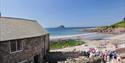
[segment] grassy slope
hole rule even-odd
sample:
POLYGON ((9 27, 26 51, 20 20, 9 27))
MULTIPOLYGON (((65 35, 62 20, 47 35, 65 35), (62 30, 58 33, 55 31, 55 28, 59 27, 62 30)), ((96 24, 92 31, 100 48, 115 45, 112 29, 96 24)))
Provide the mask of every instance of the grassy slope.
POLYGON ((119 22, 111 25, 112 26, 105 26, 97 27, 97 29, 102 29, 115 28, 125 28, 125 20, 123 20, 119 22))
POLYGON ((120 27, 125 28, 125 20, 123 20, 110 26, 111 27, 115 28, 119 28, 120 27))
POLYGON ((69 40, 67 41, 59 42, 55 42, 50 45, 50 49, 58 49, 68 47, 80 45, 86 43, 78 40, 69 40))

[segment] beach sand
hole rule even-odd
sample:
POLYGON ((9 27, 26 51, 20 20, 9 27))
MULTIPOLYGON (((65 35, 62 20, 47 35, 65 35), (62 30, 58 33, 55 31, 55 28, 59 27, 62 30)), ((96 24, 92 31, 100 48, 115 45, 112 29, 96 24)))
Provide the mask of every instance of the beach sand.
POLYGON ((74 38, 79 38, 83 41, 87 43, 85 44, 77 46, 69 47, 68 47, 60 49, 52 50, 50 51, 75 51, 73 50, 77 51, 81 51, 85 50, 89 48, 99 48, 101 50, 115 50, 115 46, 111 43, 115 41, 113 40, 120 40, 125 41, 124 36, 125 38, 125 33, 122 34, 116 35, 109 37, 105 39, 99 40, 89 40, 84 38, 82 34, 77 35, 63 36, 58 37, 60 36, 57 37, 53 37, 50 39, 59 39, 63 38, 61 39, 74 38), (103 44, 106 46, 102 47, 99 45, 103 45, 103 44), (86 45, 87 45, 87 46, 86 47, 86 45))
MULTIPOLYGON (((100 50, 98 51, 103 51, 107 50, 110 51, 108 50, 113 51, 117 49, 115 45, 112 43, 119 43, 120 42, 121 44, 121 40, 123 44, 124 43, 125 45, 125 38, 124 40, 125 34, 124 32, 123 34, 115 35, 105 38, 107 39, 95 40, 91 40, 85 39, 83 35, 82 34, 78 35, 67 36, 55 37, 51 38, 52 40, 55 39, 53 40, 58 39, 68 39, 66 38, 70 39, 68 38, 75 39, 73 38, 77 39, 75 38, 79 39, 78 38, 82 41, 87 42, 85 44, 77 46, 62 48, 63 49, 50 50, 50 52, 79 52, 88 50, 90 48, 94 48, 100 50)), ((125 59, 123 59, 120 61, 118 61, 115 59, 108 62, 109 63, 121 63, 123 62, 121 61, 125 62, 125 59)), ((78 57, 77 59, 79 59, 78 57)))

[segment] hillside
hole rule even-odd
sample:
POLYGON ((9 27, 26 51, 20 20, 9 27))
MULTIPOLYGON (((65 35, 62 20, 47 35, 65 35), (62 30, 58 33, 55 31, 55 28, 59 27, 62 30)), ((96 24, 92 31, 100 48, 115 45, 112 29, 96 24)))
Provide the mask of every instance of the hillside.
POLYGON ((125 17, 124 20, 121 21, 110 26, 110 27, 115 28, 120 28, 118 27, 123 28, 125 28, 125 17))
POLYGON ((112 33, 114 34, 123 33, 125 32, 125 17, 123 20, 117 23, 113 24, 109 26, 103 26, 97 27, 94 29, 88 30, 94 32, 109 33, 113 34, 112 33))

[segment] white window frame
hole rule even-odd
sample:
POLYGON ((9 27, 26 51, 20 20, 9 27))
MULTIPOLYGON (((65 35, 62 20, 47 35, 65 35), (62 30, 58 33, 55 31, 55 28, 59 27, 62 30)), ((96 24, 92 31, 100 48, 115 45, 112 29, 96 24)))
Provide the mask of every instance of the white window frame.
POLYGON ((10 39, 9 44, 10 54, 19 52, 23 51, 23 41, 22 43, 21 50, 17 50, 17 40, 13 40, 16 41, 16 51, 13 51, 12 53, 11 48, 11 41, 10 39))

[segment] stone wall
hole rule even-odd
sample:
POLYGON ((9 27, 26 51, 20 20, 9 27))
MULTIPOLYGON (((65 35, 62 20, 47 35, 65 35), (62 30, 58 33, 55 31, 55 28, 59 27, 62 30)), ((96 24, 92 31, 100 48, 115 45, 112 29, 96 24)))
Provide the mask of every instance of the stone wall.
POLYGON ((86 57, 83 53, 84 52, 77 51, 75 52, 50 52, 49 55, 49 61, 47 62, 52 63, 101 63, 102 58, 99 57, 95 58, 96 57, 90 58, 86 57), (83 57, 84 57, 84 58, 83 59, 83 57))
POLYGON ((49 38, 49 36, 48 35, 44 36, 46 35, 42 36, 29 38, 26 38, 22 40, 23 42, 23 51, 18 52, 14 53, 10 53, 9 42, 8 41, 0 42, 0 63, 15 63, 20 62, 25 60, 32 61, 33 61, 34 57, 34 56, 39 55, 40 56, 40 60, 38 61, 43 61, 43 56, 47 56, 43 54, 46 54, 46 52, 45 52, 48 46, 49 38), (46 43, 46 47, 44 46, 46 43))
POLYGON ((84 56, 79 52, 50 52, 49 55, 49 62, 52 63, 60 61, 64 61, 68 58, 78 58, 80 56, 84 56))

